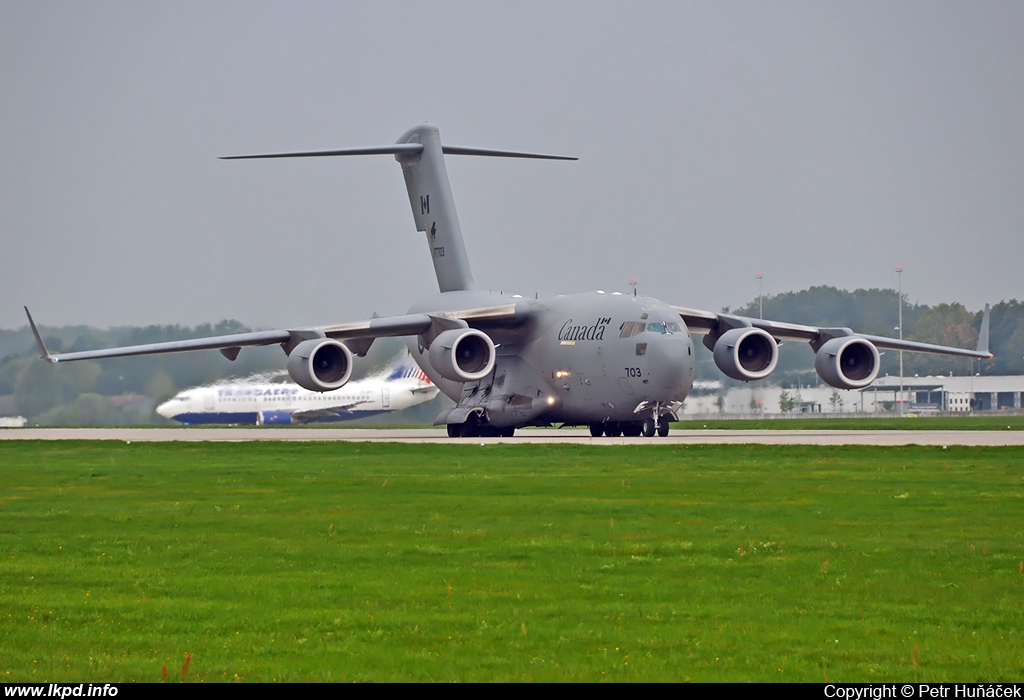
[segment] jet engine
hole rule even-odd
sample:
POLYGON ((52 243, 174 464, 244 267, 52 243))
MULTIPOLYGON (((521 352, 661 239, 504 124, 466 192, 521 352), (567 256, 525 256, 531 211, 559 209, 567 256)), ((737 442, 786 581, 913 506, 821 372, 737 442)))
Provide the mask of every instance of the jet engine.
POLYGON ((456 382, 468 382, 480 380, 488 375, 494 367, 496 353, 494 344, 486 333, 475 329, 464 328, 447 330, 439 334, 429 346, 429 361, 433 368, 444 378, 456 382))
POLYGON ((815 369, 821 379, 831 386, 840 389, 857 389, 869 385, 877 376, 880 364, 880 356, 875 346, 870 342, 862 338, 852 337, 838 337, 828 341, 819 348, 815 357, 815 369))
POLYGON ((322 392, 335 390, 346 384, 351 377, 353 356, 350 350, 340 341, 326 338, 304 340, 296 346, 288 356, 287 369, 292 380, 300 386, 311 391, 322 392))
POLYGON ((714 344, 713 353, 715 363, 722 372, 731 378, 743 381, 759 380, 766 377, 775 369, 778 359, 778 345, 774 338, 766 331, 750 327, 732 329, 722 334, 714 344))

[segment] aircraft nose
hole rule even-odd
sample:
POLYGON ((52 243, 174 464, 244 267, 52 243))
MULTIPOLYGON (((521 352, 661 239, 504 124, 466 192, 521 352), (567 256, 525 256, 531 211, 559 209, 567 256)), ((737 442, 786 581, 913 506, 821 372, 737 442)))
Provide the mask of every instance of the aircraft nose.
POLYGON ((173 401, 168 401, 161 404, 156 408, 156 412, 163 417, 169 419, 173 418, 173 409, 171 405, 173 401))

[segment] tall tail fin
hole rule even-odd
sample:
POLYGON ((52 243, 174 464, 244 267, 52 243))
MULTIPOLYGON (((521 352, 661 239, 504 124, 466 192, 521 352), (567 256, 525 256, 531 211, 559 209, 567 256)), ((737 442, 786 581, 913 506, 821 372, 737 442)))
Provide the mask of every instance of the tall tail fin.
POLYGON ((472 289, 473 279, 457 215, 444 161, 444 154, 559 160, 577 160, 573 157, 442 145, 436 126, 425 124, 409 129, 395 145, 325 151, 236 156, 229 156, 222 159, 283 158, 356 155, 393 154, 402 167, 416 228, 426 234, 440 292, 472 289))
POLYGON ((402 167, 416 229, 425 232, 440 292, 470 289, 473 287, 473 278, 447 174, 438 129, 429 125, 422 125, 409 130, 399 140, 398 144, 419 143, 424 147, 417 153, 399 153, 394 155, 402 167))

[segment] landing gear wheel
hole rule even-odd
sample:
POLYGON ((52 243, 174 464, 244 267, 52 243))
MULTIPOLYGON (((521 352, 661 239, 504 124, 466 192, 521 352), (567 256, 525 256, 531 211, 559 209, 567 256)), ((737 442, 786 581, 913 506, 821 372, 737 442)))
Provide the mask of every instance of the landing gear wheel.
POLYGON ((473 438, 481 436, 481 427, 479 422, 479 418, 475 415, 470 415, 462 426, 462 437, 466 437, 473 438))
POLYGON ((619 437, 622 433, 621 428, 618 422, 609 421, 606 422, 604 432, 607 437, 619 437))
POLYGON ((604 428, 603 424, 599 423, 590 423, 589 426, 589 432, 592 437, 601 437, 604 432, 604 428))
POLYGON ((658 427, 653 417, 648 417, 643 422, 642 433, 644 437, 653 437, 658 427))
POLYGON ((642 429, 642 422, 634 421, 621 424, 623 437, 637 437, 641 435, 642 429))
POLYGON ((515 431, 515 427, 507 427, 499 429, 499 436, 505 438, 510 438, 514 436, 515 431))
POLYGON ((446 425, 447 429, 447 435, 451 438, 455 438, 462 437, 462 429, 463 425, 456 423, 450 423, 446 425))
POLYGON ((657 432, 659 437, 668 437, 670 428, 669 418, 666 416, 662 416, 658 418, 658 423, 657 432))

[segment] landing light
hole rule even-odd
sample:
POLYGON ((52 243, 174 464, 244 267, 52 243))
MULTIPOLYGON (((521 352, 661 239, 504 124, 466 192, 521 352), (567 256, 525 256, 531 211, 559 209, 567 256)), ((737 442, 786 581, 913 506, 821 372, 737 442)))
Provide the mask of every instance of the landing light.
POLYGON ((556 402, 555 401, 554 397, 549 396, 548 398, 547 396, 547 403, 548 405, 552 405, 556 402))
POLYGON ((567 377, 571 375, 570 371, 559 370, 555 372, 555 378, 560 378, 567 377))

